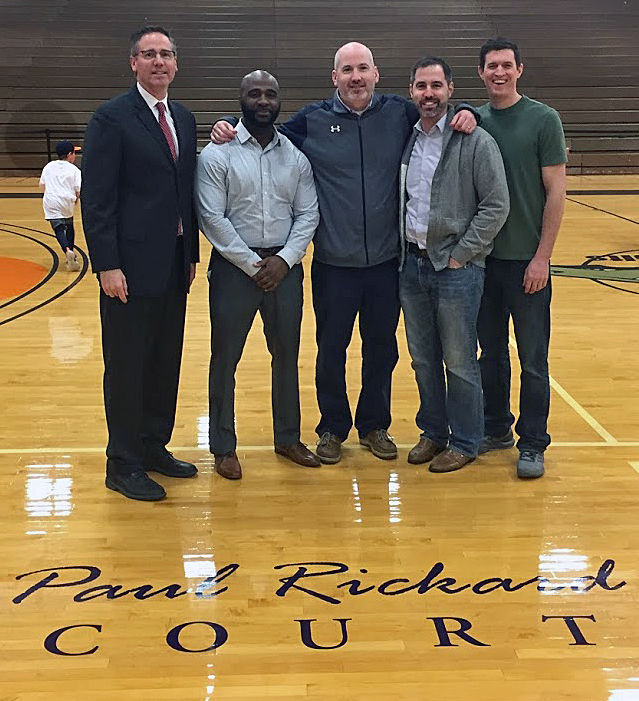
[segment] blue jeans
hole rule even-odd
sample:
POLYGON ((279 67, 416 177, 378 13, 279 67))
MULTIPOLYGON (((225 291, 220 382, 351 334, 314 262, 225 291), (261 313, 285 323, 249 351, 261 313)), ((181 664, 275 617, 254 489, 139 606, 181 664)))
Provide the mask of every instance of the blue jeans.
POLYGON ((74 237, 75 239, 73 217, 70 218, 61 218, 48 220, 55 234, 57 240, 64 254, 68 248, 74 250, 74 237))
POLYGON ((525 294, 522 284, 528 261, 502 260, 489 257, 486 262, 486 282, 478 322, 478 332, 481 349, 480 363, 484 395, 485 433, 491 436, 503 436, 513 424, 514 417, 510 410, 510 393, 511 371, 508 343, 509 316, 512 316, 521 370, 519 417, 515 429, 519 437, 517 448, 543 452, 550 442, 547 426, 550 397, 548 358, 550 327, 551 282, 535 294, 525 294))
POLYGON ((441 446, 448 446, 470 457, 476 457, 483 432, 483 409, 480 373, 477 357, 477 317, 483 289, 484 269, 470 263, 457 270, 447 268, 437 272, 428 258, 419 257, 409 252, 400 275, 400 298, 404 315, 407 339, 420 396, 420 406, 415 420, 423 435, 441 446))

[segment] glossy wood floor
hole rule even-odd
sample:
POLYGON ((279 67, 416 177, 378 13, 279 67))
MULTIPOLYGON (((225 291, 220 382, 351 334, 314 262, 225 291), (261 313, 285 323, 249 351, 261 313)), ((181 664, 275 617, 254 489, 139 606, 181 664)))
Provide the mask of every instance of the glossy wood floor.
MULTIPOLYGON (((293 466, 272 454, 269 360, 258 322, 251 334, 237 377, 237 427, 245 478, 233 484, 212 473, 207 446, 207 376, 209 333, 206 279, 201 270, 190 301, 178 415, 171 449, 199 466, 198 478, 182 481, 159 477, 170 495, 166 502, 151 504, 130 501, 103 487, 105 431, 101 393, 102 366, 95 279, 87 272, 71 274, 59 268, 46 280, 59 254, 36 198, 0 198, 0 263, 4 270, 22 270, 26 295, 9 283, 17 276, 3 273, 0 325, 1 390, 0 509, 1 614, 0 701, 264 700, 381 701, 637 701, 639 694, 639 283, 616 280, 639 267, 639 177, 571 177, 569 201, 554 264, 579 267, 592 256, 600 256, 602 283, 580 277, 554 277, 551 444, 547 454, 547 476, 531 483, 514 477, 515 450, 487 455, 459 472, 440 476, 406 463, 406 454, 419 435, 414 424, 417 398, 402 327, 399 332, 401 360, 394 377, 392 432, 401 448, 397 461, 379 462, 350 438, 341 464, 313 470, 293 466)), ((307 287, 300 368, 304 440, 314 445, 314 321, 307 287)), ((35 180, 0 180, 0 193, 35 193, 35 180)), ((355 393, 359 372, 359 346, 354 340, 349 361, 349 383, 355 393)))

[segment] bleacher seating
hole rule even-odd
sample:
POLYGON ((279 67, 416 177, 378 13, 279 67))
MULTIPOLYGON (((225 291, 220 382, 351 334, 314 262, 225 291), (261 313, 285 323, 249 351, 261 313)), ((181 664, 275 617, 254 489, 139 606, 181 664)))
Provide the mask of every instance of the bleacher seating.
POLYGON ((330 0, 248 0, 244 4, 229 0, 193 0, 180 6, 167 0, 105 1, 77 0, 0 0, 0 175, 36 175, 48 158, 47 134, 51 145, 64 136, 80 141, 88 118, 101 102, 131 86, 132 75, 128 65, 128 38, 131 31, 145 24, 162 24, 173 30, 178 43, 179 71, 170 96, 184 102, 196 115, 201 146, 205 144, 211 122, 220 115, 237 112, 237 90, 241 76, 255 68, 266 68, 279 78, 283 96, 282 120, 305 104, 332 94, 330 75, 334 50, 345 41, 358 40, 370 45, 381 73, 379 91, 407 94, 408 72, 415 59, 426 54, 442 55, 453 67, 457 97, 480 105, 485 99, 485 90, 477 75, 477 52, 484 39, 502 34, 521 46, 525 68, 520 84, 521 91, 556 108, 562 116, 570 149, 570 173, 639 173, 639 10, 636 2, 620 0, 487 0, 481 3, 465 0, 371 0, 359 6, 330 0))

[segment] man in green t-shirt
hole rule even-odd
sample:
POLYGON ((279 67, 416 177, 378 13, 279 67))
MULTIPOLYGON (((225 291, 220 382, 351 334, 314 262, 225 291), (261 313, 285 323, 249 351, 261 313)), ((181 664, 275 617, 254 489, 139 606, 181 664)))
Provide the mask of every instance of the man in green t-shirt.
POLYGON ((481 126, 494 137, 502 153, 510 195, 510 215, 495 240, 493 252, 487 259, 484 291, 478 322, 478 333, 481 350, 480 363, 484 396, 485 434, 479 452, 512 447, 514 443, 512 428, 515 419, 510 409, 509 317, 512 317, 521 369, 520 408, 515 430, 519 436, 517 472, 519 478, 540 478, 544 472, 544 451, 551 441, 547 429, 550 395, 548 363, 551 287, 549 274, 550 258, 563 215, 566 181, 565 164, 567 160, 562 124, 556 111, 517 92, 517 81, 524 71, 519 50, 514 43, 499 38, 485 43, 480 50, 478 72, 488 91, 489 103, 480 108, 481 126))

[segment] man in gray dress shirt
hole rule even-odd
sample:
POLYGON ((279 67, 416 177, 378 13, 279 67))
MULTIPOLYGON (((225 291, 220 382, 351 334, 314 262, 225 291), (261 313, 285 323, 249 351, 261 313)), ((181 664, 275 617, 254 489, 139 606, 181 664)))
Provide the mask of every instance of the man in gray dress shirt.
POLYGON ((306 157, 273 127, 280 110, 279 87, 275 77, 259 69, 245 76, 240 85, 240 106, 243 114, 236 139, 222 146, 208 145, 200 154, 196 174, 196 199, 201 229, 213 246, 209 268, 212 351, 209 379, 210 450, 215 456, 215 471, 229 479, 239 479, 242 474, 236 451, 236 436, 234 426, 234 375, 257 310, 261 313, 268 347, 272 357, 272 401, 275 452, 301 465, 318 468, 321 462, 300 440, 300 415, 298 373, 298 359, 303 298, 302 293, 303 270, 300 262, 313 236, 319 220, 317 198, 311 167, 306 157))

